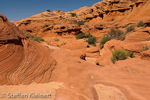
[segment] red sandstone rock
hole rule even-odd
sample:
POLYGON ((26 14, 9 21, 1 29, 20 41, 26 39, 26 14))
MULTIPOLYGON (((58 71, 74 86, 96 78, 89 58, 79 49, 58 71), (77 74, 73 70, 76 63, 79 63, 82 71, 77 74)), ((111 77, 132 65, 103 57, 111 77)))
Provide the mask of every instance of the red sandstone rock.
POLYGON ((51 76, 51 73, 55 66, 56 62, 49 54, 50 50, 44 46, 30 39, 13 24, 13 23, 6 19, 6 17, 0 14, 0 28, 1 26, 0 33, 0 70, 1 68, 0 75, 0 85, 10 85, 27 84, 27 85, 33 82, 38 83, 48 83, 51 76))
MULTIPOLYGON (((56 99, 63 99, 68 100, 73 98, 73 100, 85 100, 94 98, 98 97, 98 99, 103 98, 104 100, 110 96, 110 91, 106 92, 104 89, 109 90, 103 87, 94 87, 95 91, 91 85, 96 83, 97 84, 102 83, 108 86, 114 86, 118 88, 124 93, 126 97, 123 96, 121 99, 137 100, 138 99, 148 99, 149 97, 148 92, 149 94, 149 88, 145 88, 145 87, 149 87, 149 84, 147 84, 149 80, 149 61, 138 59, 140 58, 128 59, 123 61, 117 62, 118 64, 106 66, 102 67, 91 64, 79 59, 80 58, 75 58, 71 56, 67 56, 71 54, 60 49, 54 51, 51 55, 56 59, 57 59, 57 65, 55 70, 52 75, 52 81, 63 82, 64 82, 64 86, 58 89, 56 95, 56 99), (106 93, 105 97, 103 93, 104 92, 106 93), (100 95, 98 96, 98 94, 102 94, 100 95), (102 88, 102 90, 98 90, 101 89, 102 88), (138 85, 137 83, 138 80, 138 85), (146 94, 144 93, 147 92, 146 94), (138 96, 133 96, 136 95, 138 96)), ((118 98, 118 95, 115 95, 116 91, 115 89, 111 88, 113 90, 112 95, 113 93, 112 98, 118 98)))
POLYGON ((91 46, 91 47, 86 49, 86 52, 93 53, 99 52, 99 48, 97 47, 91 46))
POLYGON ((150 38, 150 34, 145 32, 135 32, 131 33, 128 35, 127 36, 125 39, 125 41, 129 42, 133 42, 146 41, 150 38))
POLYGON ((103 49, 101 51, 100 49, 100 54, 101 56, 97 59, 96 64, 103 65, 107 65, 111 64, 111 60, 110 60, 112 55, 112 51, 117 50, 118 50, 121 49, 119 50, 133 51, 134 55, 136 58, 141 58, 141 56, 142 58, 141 53, 143 49, 143 47, 147 45, 148 47, 150 46, 150 42, 149 41, 137 42, 128 42, 115 40, 111 40, 111 41, 106 42, 103 49))
POLYGON ((28 32, 34 35, 37 35, 43 37, 45 41, 50 43, 52 45, 63 47, 53 51, 35 42, 30 39, 10 22, 2 15, 0 15, 0 65, 1 69, 0 76, 0 84, 29 84, 33 82, 38 83, 44 83, 52 81, 63 82, 63 86, 57 90, 56 99, 73 100, 96 100, 100 99, 109 100, 113 99, 122 100, 126 99, 131 100, 148 100, 150 92, 149 85, 149 74, 150 69, 149 64, 150 57, 149 50, 142 51, 144 45, 150 46, 150 42, 148 41, 150 32, 149 27, 149 22, 145 22, 150 19, 149 7, 150 1, 148 0, 105 0, 95 4, 91 7, 83 7, 77 10, 69 12, 64 12, 57 10, 52 13, 50 12, 44 12, 16 22, 15 23, 20 29, 28 32), (112 40, 106 43, 103 49, 98 52, 97 48, 90 49, 92 48, 87 49, 87 43, 82 40, 76 40, 72 37, 66 38, 58 37, 60 34, 65 36, 74 35, 81 31, 85 33, 89 33, 96 37, 98 42, 100 38, 106 34, 112 28, 120 29, 126 31, 126 27, 131 24, 136 25, 139 20, 143 20, 145 23, 147 28, 143 29, 135 28, 134 32, 126 35, 125 41, 112 40), (113 51, 119 49, 129 51, 133 51, 135 58, 130 58, 126 60, 121 60, 116 62, 116 64, 112 64, 110 60, 113 51), (100 64, 100 67, 80 59, 85 59, 85 56, 94 57, 98 57, 96 64, 100 64), (73 23, 74 20, 89 20, 85 24, 79 27, 79 26, 72 24, 67 23, 73 23), (112 86, 118 88, 117 90, 113 88, 109 89, 99 84, 103 84, 108 86, 112 86), (70 13, 76 13, 76 17, 72 17, 70 13), (55 41, 56 36, 60 41, 55 41), (98 83, 97 87, 93 86, 98 83), (104 26, 99 26, 102 24, 104 26), (87 53, 84 52, 87 50, 87 53), (112 90, 112 93, 109 92, 112 90))
MULTIPOLYGON (((141 59, 148 60, 150 61, 150 49, 142 52, 141 51, 142 57, 141 55, 141 59)), ((149 48, 150 48, 150 47, 149 46, 149 48)))

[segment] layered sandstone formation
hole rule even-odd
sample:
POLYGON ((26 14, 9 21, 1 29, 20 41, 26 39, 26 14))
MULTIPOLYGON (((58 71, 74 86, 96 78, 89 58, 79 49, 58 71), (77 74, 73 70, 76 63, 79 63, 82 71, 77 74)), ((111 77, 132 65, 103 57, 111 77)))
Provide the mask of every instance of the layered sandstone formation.
POLYGON ((56 62, 49 54, 51 50, 48 50, 47 48, 32 40, 28 37, 22 32, 12 23, 4 16, 1 13, 0 15, 0 70, 0 85, 12 85, 23 84, 38 83, 42 83, 49 82, 50 80, 51 74, 55 66, 56 62))
POLYGON ((97 43, 101 37, 102 37, 109 32, 111 28, 122 29, 120 30, 126 31, 126 27, 131 24, 136 25, 139 20, 143 20, 146 26, 149 26, 149 22, 148 22, 150 14, 146 12, 148 12, 150 8, 149 7, 150 1, 148 0, 104 0, 102 1, 97 3, 90 7, 85 6, 73 11, 67 12, 65 12, 58 10, 51 12, 46 11, 39 14, 34 15, 28 18, 24 19, 14 22, 16 26, 17 26, 22 30, 36 36, 43 37, 46 41, 53 45, 59 45, 59 46, 64 42, 60 43, 55 43, 47 41, 47 37, 53 37, 66 36, 71 37, 70 40, 71 40, 73 36, 81 32, 85 33, 86 34, 91 34, 95 37, 97 38, 97 43), (87 21, 82 25, 77 26, 78 21, 87 21))

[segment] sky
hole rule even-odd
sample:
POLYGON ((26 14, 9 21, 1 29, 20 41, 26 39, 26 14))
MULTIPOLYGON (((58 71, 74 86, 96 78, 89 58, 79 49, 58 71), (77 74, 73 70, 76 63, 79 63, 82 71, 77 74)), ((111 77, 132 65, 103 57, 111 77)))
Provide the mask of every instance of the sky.
POLYGON ((94 4, 101 1, 102 0, 0 0, 0 13, 7 17, 10 21, 17 21, 21 19, 27 18, 33 15, 44 12, 45 11, 50 8, 51 12, 55 10, 60 10, 65 12, 70 11, 74 11, 72 10, 78 9, 84 6, 88 6, 90 7, 94 4))

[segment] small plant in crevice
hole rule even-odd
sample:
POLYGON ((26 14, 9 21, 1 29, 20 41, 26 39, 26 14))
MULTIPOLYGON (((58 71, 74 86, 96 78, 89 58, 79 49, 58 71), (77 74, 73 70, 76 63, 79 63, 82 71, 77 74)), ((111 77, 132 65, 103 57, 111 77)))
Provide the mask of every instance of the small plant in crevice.
POLYGON ((133 52, 131 51, 128 52, 123 50, 116 50, 112 52, 111 62, 114 64, 115 62, 119 60, 124 60, 128 58, 126 57, 130 57, 133 58, 133 52))
POLYGON ((143 47, 141 51, 145 51, 150 49, 150 47, 146 45, 144 46, 143 47))
POLYGON ((142 20, 137 23, 137 27, 141 27, 144 26, 144 22, 142 20))
POLYGON ((103 26, 101 23, 100 26, 103 26))
POLYGON ((44 39, 42 37, 34 36, 30 34, 25 31, 26 32, 23 31, 28 37, 35 41, 36 41, 40 43, 40 41, 44 41, 44 39))
POLYGON ((60 45, 66 45, 66 42, 64 42, 60 45))
POLYGON ((33 39, 33 40, 38 42, 43 41, 44 41, 44 39, 40 37, 35 36, 33 39))
POLYGON ((126 27, 127 32, 130 32, 134 30, 135 28, 135 26, 134 25, 130 25, 126 27))
POLYGON ((56 38, 53 40, 58 42, 60 40, 56 37, 54 37, 56 38))
POLYGON ((50 45, 52 44, 47 42, 48 45, 50 45))

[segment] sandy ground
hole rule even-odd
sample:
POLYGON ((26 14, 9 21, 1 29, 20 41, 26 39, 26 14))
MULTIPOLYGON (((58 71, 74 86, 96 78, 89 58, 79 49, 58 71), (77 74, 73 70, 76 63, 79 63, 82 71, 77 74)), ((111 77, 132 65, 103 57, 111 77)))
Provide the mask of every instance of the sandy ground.
POLYGON ((17 85, 19 86, 13 85, 9 86, 3 85, 5 86, 0 86, 0 100, 54 100, 56 92, 57 89, 63 86, 63 83, 51 82, 50 83, 40 84, 35 84, 33 83, 29 85, 17 85), (38 97, 38 95, 41 95, 41 97, 38 97))
MULTIPOLYGON (((9 86, 3 85, 5 86, 0 86, 0 100, 55 100, 56 93, 57 89, 62 88, 67 89, 67 88, 63 86, 63 83, 51 82, 50 83, 40 84, 35 84, 33 83, 29 85, 17 85, 19 86, 13 85, 9 86), (40 95, 41 95, 41 97, 37 97, 40 95)), ((125 96, 120 90, 116 88, 111 86, 106 86, 101 84, 98 84, 94 85, 95 90, 96 90, 95 94, 98 95, 98 98, 95 98, 95 100, 127 100, 125 96)))
POLYGON ((95 65, 95 63, 97 59, 97 58, 86 57, 86 59, 85 57, 86 61, 91 63, 95 65))
POLYGON ((106 86, 101 84, 97 84, 95 85, 94 86, 94 87, 98 95, 99 100, 127 100, 126 96, 117 88, 112 86, 106 86))

